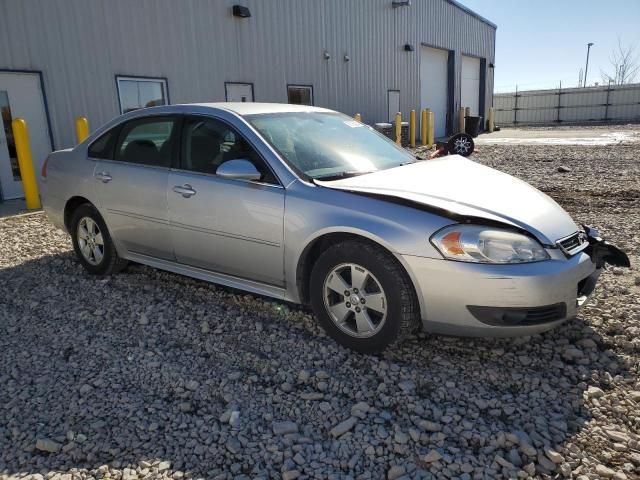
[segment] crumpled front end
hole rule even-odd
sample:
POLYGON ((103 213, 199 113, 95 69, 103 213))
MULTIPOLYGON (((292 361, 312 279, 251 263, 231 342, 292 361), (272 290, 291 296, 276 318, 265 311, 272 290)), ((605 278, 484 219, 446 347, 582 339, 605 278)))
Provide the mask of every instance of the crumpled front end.
POLYGON ((402 257, 410 270, 423 301, 424 309, 422 316, 424 329, 429 332, 465 336, 507 336, 530 335, 550 329, 575 316, 578 308, 584 305, 594 290, 598 279, 607 261, 617 261, 619 266, 624 266, 626 255, 617 248, 601 239, 593 229, 588 229, 576 239, 567 238, 558 241, 558 247, 546 249, 551 258, 545 261, 521 264, 503 265, 461 262, 411 256, 402 257))

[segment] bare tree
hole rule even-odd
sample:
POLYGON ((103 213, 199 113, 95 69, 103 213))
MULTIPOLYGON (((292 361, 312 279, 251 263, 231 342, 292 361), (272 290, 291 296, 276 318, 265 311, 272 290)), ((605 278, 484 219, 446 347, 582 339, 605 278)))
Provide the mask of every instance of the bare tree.
POLYGON ((601 75, 603 82, 620 85, 632 83, 637 75, 640 71, 640 58, 636 51, 636 46, 632 45, 624 46, 620 38, 618 40, 618 46, 611 54, 609 60, 613 72, 606 72, 601 69, 601 75))

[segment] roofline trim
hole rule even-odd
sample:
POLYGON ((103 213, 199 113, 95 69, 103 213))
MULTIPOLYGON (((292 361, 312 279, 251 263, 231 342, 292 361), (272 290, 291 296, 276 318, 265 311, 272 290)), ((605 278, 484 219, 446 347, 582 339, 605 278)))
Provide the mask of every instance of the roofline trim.
POLYGON ((456 0, 444 0, 454 6, 462 10, 466 13, 476 18, 486 24, 496 29, 498 28, 496 24, 485 18, 456 0))

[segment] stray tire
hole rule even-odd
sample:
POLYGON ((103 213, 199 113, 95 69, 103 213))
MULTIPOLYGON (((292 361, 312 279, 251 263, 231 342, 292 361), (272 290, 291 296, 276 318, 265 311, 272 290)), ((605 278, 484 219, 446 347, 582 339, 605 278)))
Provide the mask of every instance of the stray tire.
POLYGON ((95 207, 90 204, 83 204, 74 211, 70 224, 71 233, 74 250, 80 262, 89 273, 96 275, 107 275, 118 273, 129 263, 119 257, 104 221, 95 207))
POLYGON ((362 241, 346 241, 330 247, 320 255, 313 268, 310 281, 310 297, 313 310, 326 332, 340 344, 362 353, 376 353, 395 343, 399 342, 419 327, 419 308, 414 289, 404 269, 395 258, 378 246, 362 241))
POLYGON ((462 133, 458 133, 450 138, 447 143, 448 150, 450 154, 455 154, 460 155, 464 157, 470 156, 473 152, 475 147, 473 139, 470 134, 462 133))

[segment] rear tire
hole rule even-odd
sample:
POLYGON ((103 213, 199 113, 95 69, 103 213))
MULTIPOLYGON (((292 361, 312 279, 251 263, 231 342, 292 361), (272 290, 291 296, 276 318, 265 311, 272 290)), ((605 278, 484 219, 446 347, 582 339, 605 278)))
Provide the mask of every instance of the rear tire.
POLYGON ((96 275, 108 275, 117 273, 127 266, 127 261, 119 257, 105 223, 99 212, 93 205, 87 203, 79 206, 72 214, 70 225, 70 229, 74 250, 78 259, 87 272, 96 275))
POLYGON ((407 273, 394 257, 379 246, 363 241, 350 240, 331 246, 320 255, 313 268, 310 281, 310 296, 313 309, 326 333, 342 345, 362 353, 375 353, 401 341, 417 329, 420 321, 419 308, 415 292, 407 273))

